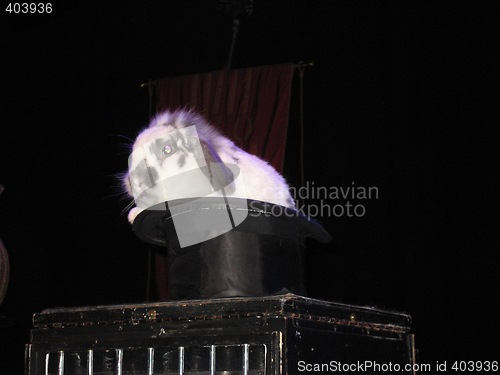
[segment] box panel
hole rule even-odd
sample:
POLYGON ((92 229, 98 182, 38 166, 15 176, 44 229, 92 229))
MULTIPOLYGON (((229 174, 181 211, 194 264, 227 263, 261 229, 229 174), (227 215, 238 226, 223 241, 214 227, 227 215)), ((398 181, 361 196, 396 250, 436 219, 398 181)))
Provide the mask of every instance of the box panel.
POLYGON ((34 316, 34 324, 27 352, 26 375, 167 374, 298 374, 314 365, 322 365, 329 370, 332 363, 354 363, 358 361, 371 361, 382 364, 393 363, 403 365, 414 363, 414 352, 412 335, 408 333, 410 319, 407 315, 368 308, 338 304, 288 294, 280 296, 257 298, 231 298, 215 300, 170 302, 153 304, 88 307, 46 310, 34 316))

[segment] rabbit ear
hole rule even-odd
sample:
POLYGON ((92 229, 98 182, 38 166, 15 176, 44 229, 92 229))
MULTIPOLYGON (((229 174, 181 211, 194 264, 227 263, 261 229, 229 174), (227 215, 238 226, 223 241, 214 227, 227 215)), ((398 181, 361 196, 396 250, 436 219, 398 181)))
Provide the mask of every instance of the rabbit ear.
MULTIPOLYGON (((205 163, 201 164, 200 163, 203 159, 199 158, 202 156, 196 158, 200 167, 200 168, 209 180, 212 187, 215 191, 220 190, 232 183, 235 177, 232 171, 223 162, 210 144, 200 139, 200 143, 205 163)), ((227 190, 226 193, 230 193, 227 190)))

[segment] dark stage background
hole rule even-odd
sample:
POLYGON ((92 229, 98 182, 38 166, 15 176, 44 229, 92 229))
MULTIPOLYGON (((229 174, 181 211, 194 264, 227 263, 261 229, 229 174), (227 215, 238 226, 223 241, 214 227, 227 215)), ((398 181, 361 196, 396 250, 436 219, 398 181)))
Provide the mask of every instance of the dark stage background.
MULTIPOLYGON (((498 83, 498 65, 493 59, 499 22, 494 2, 442 3, 433 2, 289 1, 255 1, 252 16, 242 20, 235 51, 233 68, 314 60, 315 66, 305 71, 305 178, 317 186, 377 186, 379 198, 365 201, 366 213, 362 218, 322 217, 322 222, 335 239, 328 246, 310 242, 307 253, 308 292, 310 297, 404 311, 412 315, 420 362, 498 359, 498 321, 491 303, 498 299, 497 254, 498 221, 493 207, 497 191, 492 187, 499 168, 487 146, 495 142, 485 125, 498 126, 491 87, 498 83)), ((139 87, 142 81, 221 69, 226 63, 231 38, 232 18, 217 11, 217 1, 144 1, 54 2, 52 15, 7 14, 2 8, 2 119, 0 127, 0 183, 6 187, 0 201, 0 234, 11 258, 11 281, 0 314, 11 319, 14 325, 0 330, 0 373, 8 374, 22 373, 24 344, 28 342, 32 314, 50 307, 142 302, 146 300, 147 276, 147 247, 135 237, 122 212, 128 202, 122 199, 114 174, 127 169, 127 144, 147 122, 149 112, 148 91, 139 87)), ((292 186, 299 187, 299 91, 296 71, 284 173, 292 186)))

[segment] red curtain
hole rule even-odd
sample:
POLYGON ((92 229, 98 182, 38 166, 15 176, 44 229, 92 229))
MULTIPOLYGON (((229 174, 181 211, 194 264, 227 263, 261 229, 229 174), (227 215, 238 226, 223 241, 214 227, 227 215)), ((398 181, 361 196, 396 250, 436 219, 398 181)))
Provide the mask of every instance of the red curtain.
POLYGON ((209 119, 212 124, 217 127, 240 147, 245 150, 264 159, 281 172, 283 167, 292 81, 294 64, 283 64, 225 71, 224 70, 187 76, 163 79, 156 82, 157 94, 157 112, 182 108, 196 110, 209 119))
MULTIPOLYGON (((280 172, 283 168, 294 64, 283 64, 231 70, 224 70, 179 77, 156 80, 157 100, 157 112, 180 109, 192 109, 203 115, 216 127, 243 149, 266 160, 280 172)), ((167 257, 160 255, 155 256, 155 267, 159 300, 168 300, 167 279, 167 257)))

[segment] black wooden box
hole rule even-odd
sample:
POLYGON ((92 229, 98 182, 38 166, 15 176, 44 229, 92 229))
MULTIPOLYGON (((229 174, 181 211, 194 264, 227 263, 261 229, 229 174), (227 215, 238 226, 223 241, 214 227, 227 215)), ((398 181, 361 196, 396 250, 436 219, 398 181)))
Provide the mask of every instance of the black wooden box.
POLYGON ((144 304, 52 309, 34 315, 34 326, 26 352, 26 375, 171 374, 286 374, 351 372, 384 373, 390 372, 411 373, 415 358, 413 335, 409 333, 410 317, 404 314, 317 300, 290 294, 269 297, 231 298, 153 303, 144 304))

